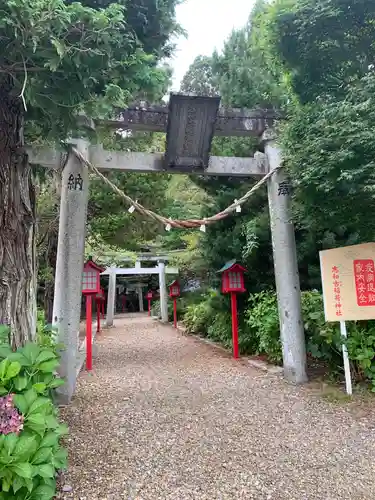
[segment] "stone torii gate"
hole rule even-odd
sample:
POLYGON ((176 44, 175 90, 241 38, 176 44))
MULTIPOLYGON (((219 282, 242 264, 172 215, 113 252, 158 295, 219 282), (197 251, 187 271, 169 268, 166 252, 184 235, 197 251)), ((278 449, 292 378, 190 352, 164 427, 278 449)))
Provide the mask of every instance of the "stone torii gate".
MULTIPOLYGON (((82 155, 100 170, 112 169, 139 172, 161 172, 195 174, 209 176, 262 177, 270 171, 275 171, 268 181, 268 193, 281 337, 283 349, 284 374, 287 380, 296 383, 306 382, 306 357, 304 333, 301 313, 300 290, 294 231, 290 207, 290 193, 287 176, 281 167, 281 153, 272 130, 277 114, 270 111, 227 110, 219 109, 220 97, 197 97, 172 94, 168 107, 136 106, 123 111, 117 120, 100 122, 121 130, 166 131, 166 152, 153 154, 104 151, 101 145, 90 145, 88 141, 79 138, 70 141, 82 155), (225 136, 255 136, 264 141, 264 154, 260 153, 250 158, 218 157, 209 155, 213 134, 225 136)), ((79 317, 89 181, 88 172, 75 155, 71 153, 63 169, 53 319, 59 335, 59 339, 67 348, 62 354, 60 374, 67 380, 60 393, 61 402, 68 402, 74 392, 76 382, 79 317)), ((52 149, 28 149, 30 163, 56 169, 61 168, 64 152, 52 149)))

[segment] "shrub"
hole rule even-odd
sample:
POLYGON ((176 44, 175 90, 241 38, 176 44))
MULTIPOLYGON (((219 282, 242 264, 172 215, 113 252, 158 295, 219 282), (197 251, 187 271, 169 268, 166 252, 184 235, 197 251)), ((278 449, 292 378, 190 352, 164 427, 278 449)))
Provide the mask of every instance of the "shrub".
POLYGON ((264 291, 250 296, 248 302, 248 308, 245 314, 246 318, 246 323, 249 329, 249 335, 254 338, 254 346, 257 350, 257 353, 267 354, 269 361, 280 364, 282 360, 282 349, 280 337, 278 311, 276 294, 271 291, 264 291))
POLYGON ((0 437, 0 473, 1 487, 0 500, 10 499, 19 500, 51 500, 56 494, 56 483, 55 479, 57 471, 66 467, 67 454, 60 444, 61 437, 67 433, 67 427, 59 423, 57 410, 53 404, 51 396, 54 389, 63 384, 63 380, 55 376, 55 371, 60 361, 54 349, 36 344, 29 343, 13 352, 5 340, 5 329, 2 328, 0 351, 0 420, 1 424, 0 437))
POLYGON ((185 326, 188 333, 199 334, 206 336, 208 332, 208 327, 210 323, 213 312, 210 304, 208 300, 204 300, 198 304, 192 304, 187 307, 186 312, 183 318, 183 322, 185 326))
POLYGON ((304 327, 307 353, 311 355, 311 357, 325 361, 333 371, 337 370, 337 367, 342 365, 342 343, 339 326, 335 323, 328 323, 325 321, 323 300, 322 294, 317 291, 304 291, 301 296, 302 310, 302 314, 304 322, 304 327))
POLYGON ((372 392, 375 392, 375 321, 370 321, 368 322, 352 322, 349 324, 347 344, 348 354, 351 361, 351 368, 352 374, 356 380, 361 381, 366 379, 370 381, 372 388, 372 392))
MULTIPOLYGON (((232 348, 232 321, 230 311, 223 311, 219 312, 213 311, 213 315, 209 323, 207 330, 207 336, 214 341, 219 342, 227 348, 232 348)), ((239 332, 239 345, 241 336, 239 332)))

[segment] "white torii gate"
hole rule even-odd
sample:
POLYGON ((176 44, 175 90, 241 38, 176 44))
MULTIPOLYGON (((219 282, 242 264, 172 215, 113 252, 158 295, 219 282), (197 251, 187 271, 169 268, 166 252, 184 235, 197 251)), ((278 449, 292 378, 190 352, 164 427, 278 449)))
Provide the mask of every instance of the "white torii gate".
MULTIPOLYGON (((137 260, 135 267, 131 268, 126 268, 108 267, 101 275, 109 275, 109 282, 107 306, 106 326, 109 327, 113 326, 116 296, 116 276, 133 275, 139 276, 142 275, 159 275, 160 304, 161 314, 161 318, 163 322, 168 322, 168 303, 166 285, 166 274, 177 275, 179 271, 178 268, 165 266, 165 259, 158 258, 158 266, 147 268, 141 267, 141 260, 137 260)), ((141 287, 138 284, 137 288, 141 312, 143 309, 143 295, 141 287)), ((150 260, 150 258, 146 258, 143 260, 150 260)))

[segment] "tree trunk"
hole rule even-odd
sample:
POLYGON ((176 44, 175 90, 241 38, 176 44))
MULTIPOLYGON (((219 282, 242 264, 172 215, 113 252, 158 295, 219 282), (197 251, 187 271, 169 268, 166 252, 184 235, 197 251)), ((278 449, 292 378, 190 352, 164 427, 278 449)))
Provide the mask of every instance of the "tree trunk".
POLYGON ((24 114, 21 100, 14 91, 12 79, 4 76, 0 81, 0 323, 10 326, 12 345, 15 347, 35 338, 36 320, 36 302, 35 293, 36 287, 35 262, 35 193, 31 176, 31 171, 26 154, 24 150, 23 131, 24 114))

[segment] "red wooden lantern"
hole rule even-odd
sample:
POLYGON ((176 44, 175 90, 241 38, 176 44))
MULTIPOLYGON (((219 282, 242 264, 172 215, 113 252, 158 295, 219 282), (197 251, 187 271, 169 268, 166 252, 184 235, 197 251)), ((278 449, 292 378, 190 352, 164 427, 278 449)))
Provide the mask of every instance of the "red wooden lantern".
POLYGON ((180 286, 177 280, 174 280, 169 286, 169 296, 172 298, 176 298, 180 296, 180 286))
POLYGON ((85 263, 83 271, 82 288, 82 292, 86 297, 86 369, 90 371, 92 370, 92 296, 96 295, 101 292, 100 285, 100 274, 104 270, 98 266, 90 259, 85 263))
POLYGON ((84 266, 83 273, 82 288, 82 292, 84 295, 91 294, 95 294, 100 293, 100 275, 103 269, 95 264, 92 260, 88 260, 84 266))
POLYGON ((177 280, 174 280, 169 286, 169 296, 174 299, 173 300, 174 320, 174 327, 177 328, 177 299, 180 295, 180 286, 177 280))
POLYGON ((219 271, 222 275, 222 293, 231 293, 233 292, 238 293, 246 291, 244 284, 244 272, 246 272, 246 269, 234 261, 230 261, 219 271))
POLYGON ((151 301, 153 297, 153 292, 150 290, 149 290, 146 295, 146 299, 148 300, 148 315, 151 316, 151 301))
POLYGON ((247 270, 235 261, 231 261, 226 264, 223 267, 219 272, 222 273, 222 293, 231 293, 232 325, 232 335, 233 355, 234 359, 239 357, 238 338, 238 329, 237 306, 237 298, 236 294, 246 291, 244 284, 244 274, 247 270))

